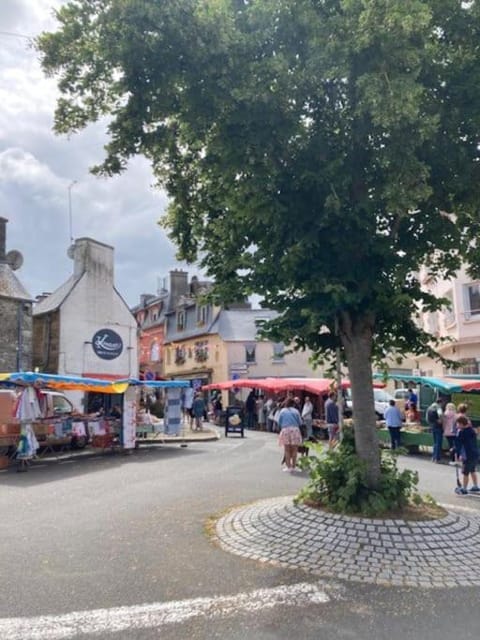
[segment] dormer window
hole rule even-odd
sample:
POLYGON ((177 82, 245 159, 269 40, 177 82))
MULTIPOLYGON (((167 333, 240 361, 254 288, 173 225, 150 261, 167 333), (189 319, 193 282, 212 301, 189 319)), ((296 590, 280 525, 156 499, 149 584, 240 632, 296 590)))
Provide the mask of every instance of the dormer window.
POLYGON ((176 315, 177 323, 177 331, 182 331, 185 329, 186 323, 185 311, 182 310, 177 312, 177 317, 176 315))
POLYGON ((206 324, 207 324, 208 318, 208 312, 209 308, 208 305, 201 305, 197 307, 197 325, 202 326, 206 324))

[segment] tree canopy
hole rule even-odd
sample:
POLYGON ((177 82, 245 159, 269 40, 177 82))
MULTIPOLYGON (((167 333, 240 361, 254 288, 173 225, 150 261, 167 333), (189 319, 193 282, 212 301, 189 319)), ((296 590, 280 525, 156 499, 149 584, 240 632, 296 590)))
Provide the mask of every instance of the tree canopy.
POLYGON ((59 31, 41 35, 37 41, 46 73, 57 75, 61 92, 54 127, 61 133, 71 133, 107 115, 110 137, 104 162, 95 170, 109 176, 125 169, 129 158, 139 153, 149 158, 160 185, 167 189, 172 202, 164 222, 181 258, 198 261, 216 283, 216 293, 221 301, 256 292, 281 315, 271 328, 272 335, 322 353, 341 343, 349 368, 356 414, 357 451, 369 464, 372 484, 378 479, 370 364, 390 353, 433 353, 431 338, 413 321, 418 310, 437 310, 443 303, 422 290, 417 271, 422 264, 436 277, 451 277, 463 261, 478 269, 480 85, 479 51, 480 11, 478 2, 461 3, 455 0, 107 0, 73 0, 58 10, 59 31))

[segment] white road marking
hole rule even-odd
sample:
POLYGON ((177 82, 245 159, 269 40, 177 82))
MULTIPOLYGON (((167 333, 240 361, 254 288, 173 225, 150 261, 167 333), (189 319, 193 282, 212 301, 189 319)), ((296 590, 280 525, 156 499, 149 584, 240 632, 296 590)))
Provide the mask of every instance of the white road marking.
POLYGON ((72 612, 66 614, 16 618, 0 618, 0 640, 64 640, 87 634, 97 635, 104 638, 105 634, 129 630, 156 628, 164 625, 181 623, 196 617, 208 619, 222 618, 242 612, 258 612, 280 606, 295 606, 313 603, 327 603, 331 599, 316 583, 301 583, 293 585, 260 590, 228 596, 205 598, 102 609, 72 612))

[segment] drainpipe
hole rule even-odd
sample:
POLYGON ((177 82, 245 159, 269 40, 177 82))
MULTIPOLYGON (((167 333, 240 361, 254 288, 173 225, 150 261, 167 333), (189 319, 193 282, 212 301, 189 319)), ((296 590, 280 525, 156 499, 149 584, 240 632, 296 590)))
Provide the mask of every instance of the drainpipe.
POLYGON ((17 308, 17 350, 16 367, 16 371, 22 371, 23 341, 22 320, 23 322, 23 301, 19 301, 17 308))

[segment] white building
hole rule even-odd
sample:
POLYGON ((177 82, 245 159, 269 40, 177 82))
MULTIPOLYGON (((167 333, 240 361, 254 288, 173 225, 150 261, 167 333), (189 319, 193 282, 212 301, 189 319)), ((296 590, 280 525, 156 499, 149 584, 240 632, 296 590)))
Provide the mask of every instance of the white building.
MULTIPOLYGON (((137 324, 126 303, 115 287, 114 278, 114 248, 89 238, 80 238, 69 248, 69 255, 73 260, 73 275, 52 294, 44 296, 35 306, 33 313, 33 365, 43 372, 109 379, 124 378, 137 375, 138 369, 137 344, 137 324)), ((80 397, 71 398, 78 406, 80 397)))
MULTIPOLYGON (((440 311, 424 313, 420 318, 420 322, 424 329, 436 337, 449 338, 447 342, 438 349, 442 356, 463 363, 456 373, 471 374, 480 374, 480 281, 472 280, 463 268, 457 274, 456 278, 448 280, 435 280, 429 277, 426 269, 420 272, 422 286, 437 297, 447 298, 451 304, 440 311)), ((439 376, 446 375, 449 371, 439 362, 433 361, 425 356, 417 359, 421 374, 439 376)))

